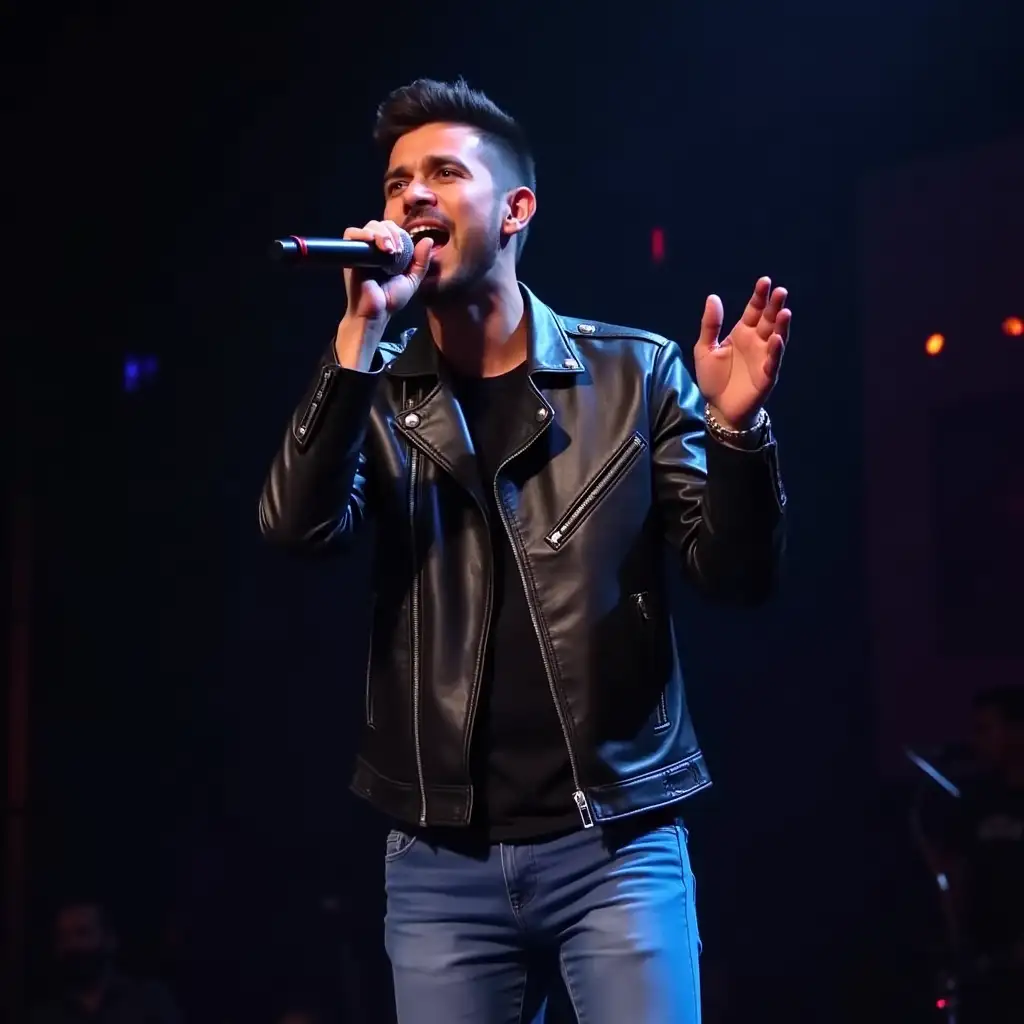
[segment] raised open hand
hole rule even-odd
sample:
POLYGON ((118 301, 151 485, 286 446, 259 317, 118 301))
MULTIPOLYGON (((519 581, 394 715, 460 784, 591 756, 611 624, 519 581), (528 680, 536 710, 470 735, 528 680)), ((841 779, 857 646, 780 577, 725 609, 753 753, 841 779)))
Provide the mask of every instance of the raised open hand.
POLYGON ((791 321, 791 312, 785 305, 788 291, 780 286, 772 290, 770 277, 762 277, 758 281, 740 320, 726 337, 719 341, 724 315, 721 299, 716 295, 708 296, 701 325, 701 333, 694 350, 697 384, 717 421, 727 429, 744 430, 752 424, 776 383, 791 321))

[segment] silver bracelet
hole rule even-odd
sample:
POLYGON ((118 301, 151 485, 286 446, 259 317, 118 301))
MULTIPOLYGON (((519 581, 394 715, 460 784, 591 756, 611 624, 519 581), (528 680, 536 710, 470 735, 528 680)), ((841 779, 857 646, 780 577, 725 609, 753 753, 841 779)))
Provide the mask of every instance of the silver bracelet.
POLYGON ((766 410, 762 407, 759 411, 754 423, 748 428, 744 430, 735 430, 725 427, 714 417, 709 404, 705 404, 704 413, 705 424, 710 434, 718 440, 731 444, 748 444, 756 439, 760 440, 770 421, 766 410))

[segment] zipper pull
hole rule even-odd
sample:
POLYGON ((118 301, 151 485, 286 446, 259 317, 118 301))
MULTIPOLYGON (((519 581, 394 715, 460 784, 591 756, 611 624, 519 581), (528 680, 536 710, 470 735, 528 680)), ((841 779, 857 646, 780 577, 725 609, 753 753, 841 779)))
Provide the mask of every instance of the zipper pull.
POLYGON ((588 829, 594 827, 594 822, 584 793, 581 789, 574 792, 573 797, 581 817, 584 829, 588 829))
POLYGON ((640 593, 635 596, 635 602, 639 613, 645 621, 651 621, 651 616, 644 593, 640 593))

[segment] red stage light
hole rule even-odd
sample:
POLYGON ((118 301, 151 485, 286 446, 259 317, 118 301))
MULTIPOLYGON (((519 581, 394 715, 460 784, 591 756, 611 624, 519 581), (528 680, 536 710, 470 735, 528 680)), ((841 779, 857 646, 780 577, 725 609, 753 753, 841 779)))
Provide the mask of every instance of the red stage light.
POLYGON ((665 237, 664 230, 659 227, 654 227, 651 232, 651 256, 652 262, 657 263, 663 262, 665 258, 665 237))

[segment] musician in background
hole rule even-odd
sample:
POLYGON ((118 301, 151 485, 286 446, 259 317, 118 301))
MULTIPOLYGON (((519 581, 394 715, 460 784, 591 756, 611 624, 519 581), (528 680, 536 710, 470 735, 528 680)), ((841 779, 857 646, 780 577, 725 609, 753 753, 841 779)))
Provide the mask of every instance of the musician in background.
POLYGON ((927 851, 938 876, 945 879, 955 920, 957 939, 963 954, 966 1009, 973 1020, 991 1024, 1021 1020, 1024 993, 1024 687, 1005 685, 983 690, 973 700, 970 740, 975 769, 973 776, 960 784, 961 799, 949 802, 946 813, 926 826, 927 851))

